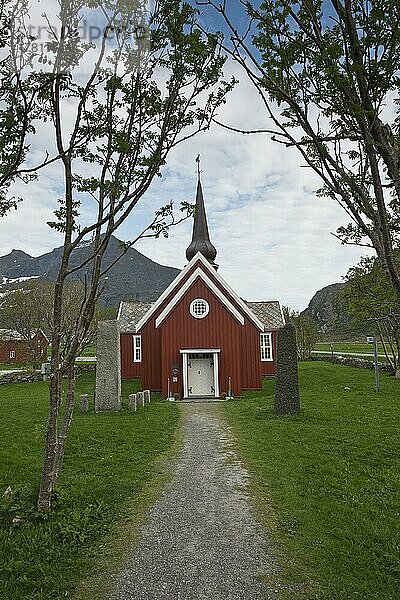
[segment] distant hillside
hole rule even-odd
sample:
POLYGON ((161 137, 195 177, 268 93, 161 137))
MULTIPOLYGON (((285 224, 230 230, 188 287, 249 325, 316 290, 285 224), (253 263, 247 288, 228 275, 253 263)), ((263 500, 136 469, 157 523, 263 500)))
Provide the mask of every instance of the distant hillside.
POLYGON ((348 321, 349 317, 343 312, 338 301, 341 293, 344 291, 345 283, 334 283, 323 288, 315 293, 308 306, 304 312, 311 316, 318 324, 321 333, 326 333, 335 330, 338 323, 342 323, 348 321))
POLYGON ((340 297, 345 288, 346 283, 335 283, 327 286, 316 292, 308 306, 302 313, 310 315, 315 320, 319 327, 320 334, 330 337, 349 338, 356 337, 363 334, 368 331, 368 326, 357 323, 347 314, 342 305, 340 297))
MULTIPOLYGON (((121 300, 132 300, 151 301, 156 300, 180 271, 175 268, 161 265, 151 260, 136 250, 131 248, 107 274, 108 284, 103 295, 102 300, 105 306, 117 306, 121 300)), ((54 282, 56 279, 63 249, 60 247, 38 257, 33 257, 20 250, 14 250, 10 253, 0 258, 0 291, 4 291, 12 286, 36 279, 54 282)), ((103 262, 104 268, 108 267, 122 254, 121 243, 117 238, 112 237, 103 262)), ((72 264, 78 264, 90 255, 90 243, 82 243, 72 255, 72 264)), ((83 278, 85 272, 79 271, 72 278, 78 280, 83 278)))

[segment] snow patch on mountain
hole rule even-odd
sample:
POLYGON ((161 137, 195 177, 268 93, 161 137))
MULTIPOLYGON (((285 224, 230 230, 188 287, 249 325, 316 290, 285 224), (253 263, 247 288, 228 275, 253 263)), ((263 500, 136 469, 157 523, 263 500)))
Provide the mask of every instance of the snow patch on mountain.
POLYGON ((0 285, 6 285, 10 284, 19 283, 30 280, 35 279, 37 279, 41 276, 37 275, 39 276, 23 276, 16 278, 8 278, 3 276, 0 285))

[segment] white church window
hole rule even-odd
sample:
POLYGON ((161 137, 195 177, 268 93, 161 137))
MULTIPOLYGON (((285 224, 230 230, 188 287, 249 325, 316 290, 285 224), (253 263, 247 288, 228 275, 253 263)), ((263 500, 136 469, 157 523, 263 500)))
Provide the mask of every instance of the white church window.
POLYGON ((190 307, 190 312, 192 316, 198 319, 202 319, 202 318, 206 317, 209 312, 210 308, 209 305, 206 300, 202 299, 196 299, 191 302, 190 307))
POLYGON ((134 362, 141 362, 142 360, 142 354, 141 339, 141 335, 134 335, 133 338, 133 358, 134 362))
POLYGON ((270 333, 261 333, 260 336, 261 357, 261 361, 271 361, 273 360, 272 351, 272 334, 270 333))

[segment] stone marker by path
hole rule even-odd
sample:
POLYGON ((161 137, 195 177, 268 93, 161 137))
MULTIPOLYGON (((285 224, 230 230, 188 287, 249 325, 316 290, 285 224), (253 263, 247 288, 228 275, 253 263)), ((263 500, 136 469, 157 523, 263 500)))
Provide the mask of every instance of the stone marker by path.
POLYGON ((137 401, 136 394, 130 394, 128 397, 128 408, 130 412, 136 412, 137 410, 137 401))
POLYGON ((88 395, 86 394, 82 395, 80 395, 79 402, 79 408, 81 412, 88 412, 89 410, 89 408, 88 395))
POLYGON ((120 340, 119 323, 114 320, 99 322, 97 341, 96 391, 95 396, 95 411, 119 411, 121 408, 121 377, 120 354, 120 340))
POLYGON ((151 399, 151 395, 150 390, 144 390, 144 402, 150 403, 151 399))
POLYGON ((280 415, 285 414, 298 414, 300 411, 297 356, 296 335, 294 326, 291 324, 287 324, 277 331, 277 356, 276 373, 275 396, 275 413, 280 415))
POLYGON ((144 393, 143 391, 136 393, 137 398, 137 402, 138 406, 144 406, 144 393))

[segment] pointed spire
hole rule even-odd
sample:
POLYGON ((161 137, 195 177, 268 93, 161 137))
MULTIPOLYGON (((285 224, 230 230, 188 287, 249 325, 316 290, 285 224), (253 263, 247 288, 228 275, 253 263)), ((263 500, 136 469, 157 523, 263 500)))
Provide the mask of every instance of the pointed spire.
POLYGON ((195 160, 198 164, 198 170, 197 168, 198 178, 196 201, 192 238, 191 244, 189 246, 186 251, 186 257, 189 262, 199 251, 217 270, 218 266, 214 261, 218 252, 210 240, 204 202, 201 180, 200 159, 200 154, 195 160))

